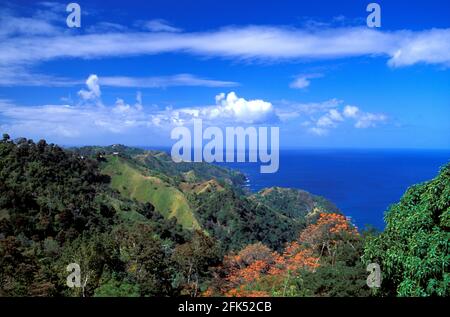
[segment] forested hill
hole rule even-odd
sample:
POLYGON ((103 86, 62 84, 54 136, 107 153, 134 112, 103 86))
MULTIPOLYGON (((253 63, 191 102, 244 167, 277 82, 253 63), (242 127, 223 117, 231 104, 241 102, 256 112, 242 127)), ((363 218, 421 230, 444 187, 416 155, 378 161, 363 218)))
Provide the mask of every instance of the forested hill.
POLYGON ((278 196, 283 200, 289 196, 296 197, 289 208, 303 212, 289 214, 281 205, 277 206, 273 201, 264 202, 257 199, 258 195, 251 195, 243 190, 245 176, 239 172, 206 163, 174 163, 167 153, 159 151, 149 151, 117 145, 107 147, 85 147, 71 150, 82 157, 89 157, 98 161, 100 172, 111 177, 110 187, 123 197, 143 203, 151 203, 159 213, 168 219, 175 218, 179 224, 188 230, 200 230, 220 241, 221 249, 226 251, 242 247, 250 242, 260 241, 276 249, 280 248, 303 228, 312 219, 310 215, 327 211, 326 207, 333 206, 329 211, 336 211, 336 207, 325 199, 314 196, 306 192, 292 189, 278 196))
POLYGON ((244 175, 239 172, 206 163, 191 163, 185 162, 175 163, 167 153, 163 151, 151 150, 147 151, 139 148, 129 147, 119 144, 103 147, 97 146, 88 146, 68 149, 81 156, 95 158, 110 155, 114 155, 134 160, 136 162, 144 165, 154 173, 158 173, 163 176, 174 178, 178 180, 185 180, 189 182, 202 181, 206 181, 213 178, 225 181, 236 186, 243 185, 246 179, 244 175))
POLYGON ((421 295, 449 294, 445 286, 448 277, 448 235, 448 166, 438 178, 423 189, 414 189, 387 215, 388 227, 381 241, 373 233, 360 233, 331 202, 303 191, 276 187, 253 194, 245 192, 240 186, 246 178, 240 173, 208 164, 188 163, 174 164, 166 153, 116 145, 108 147, 86 147, 66 150, 42 140, 36 143, 24 138, 13 141, 5 134, 0 142, 0 295, 7 296, 224 296, 366 296, 372 294, 406 294, 418 285, 409 272, 409 266, 398 272, 391 258, 386 259, 376 250, 385 249, 418 258, 425 257, 423 250, 434 250, 427 266, 422 267, 420 273, 433 281, 421 282, 421 295), (381 292, 377 293, 367 287, 365 265, 360 259, 364 255, 369 261, 377 261, 389 268, 393 279, 386 278, 381 292), (66 266, 71 263, 80 264, 84 284, 70 289, 66 284, 66 266), (420 250, 410 246, 412 239, 424 242, 420 250), (417 217, 423 218, 415 228, 408 222, 417 217), (403 249, 392 248, 395 241, 402 241, 403 249), (414 205, 412 216, 404 210, 414 205), (409 281, 401 283, 405 275, 409 281), (405 228, 400 225, 405 220, 405 228))
POLYGON ((174 281, 167 282, 164 274, 173 275, 194 256, 202 257, 197 274, 207 274, 207 267, 218 264, 225 253, 240 249, 251 243, 261 242, 275 249, 281 249, 285 242, 292 240, 306 224, 305 217, 289 217, 283 212, 254 201, 239 187, 245 179, 242 174, 209 164, 184 163, 177 165, 169 160, 166 153, 155 151, 144 151, 119 145, 108 147, 88 147, 66 150, 42 140, 37 143, 23 138, 13 141, 5 135, 0 144, 0 190, 1 290, 6 295, 68 295, 74 292, 65 286, 65 264, 81 261, 90 271, 92 276, 84 290, 87 295, 103 294, 103 280, 109 281, 105 288, 119 284, 137 291, 135 295, 175 294, 183 289, 184 276, 178 276, 180 285, 174 287, 174 281), (132 263, 131 254, 142 251, 133 248, 144 248, 150 258, 139 264, 149 268, 147 277, 136 276, 136 263, 132 263), (145 284, 150 277, 159 281, 156 285, 150 286, 145 284), (156 260, 162 271, 149 269, 154 265, 156 260), (177 252, 192 252, 196 254, 184 254, 177 257, 177 252), (127 257, 122 250, 127 250, 127 257))

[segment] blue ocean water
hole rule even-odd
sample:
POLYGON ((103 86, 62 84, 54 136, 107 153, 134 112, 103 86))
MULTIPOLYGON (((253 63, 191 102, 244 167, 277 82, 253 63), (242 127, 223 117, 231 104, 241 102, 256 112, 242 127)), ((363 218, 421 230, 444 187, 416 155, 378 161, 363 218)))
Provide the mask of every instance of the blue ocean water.
POLYGON ((220 164, 231 168, 240 170, 248 177, 250 190, 255 191, 268 187, 277 186, 303 189, 317 195, 323 196, 334 202, 344 214, 351 217, 353 222, 362 229, 367 223, 382 230, 384 227, 383 214, 391 204, 398 202, 405 191, 409 186, 432 179, 437 175, 440 167, 450 160, 450 151, 438 150, 318 150, 307 150, 288 150, 280 151, 280 167, 278 172, 273 174, 261 174, 259 169, 260 163, 226 163, 220 164))

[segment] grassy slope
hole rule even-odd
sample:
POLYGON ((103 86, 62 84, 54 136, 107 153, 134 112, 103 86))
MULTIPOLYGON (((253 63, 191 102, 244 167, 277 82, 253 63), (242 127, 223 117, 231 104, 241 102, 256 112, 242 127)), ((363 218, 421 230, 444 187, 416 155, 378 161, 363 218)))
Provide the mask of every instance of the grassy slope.
POLYGON ((291 218, 301 218, 305 219, 317 216, 321 212, 335 212, 340 213, 339 209, 331 202, 324 198, 319 196, 313 195, 308 192, 302 190, 278 187, 272 187, 270 188, 266 188, 252 195, 250 198, 265 205, 274 210, 291 218))
POLYGON ((112 177, 111 186, 125 196, 143 202, 151 202, 160 213, 169 218, 175 217, 180 224, 186 229, 200 229, 200 226, 193 213, 184 195, 177 189, 169 185, 157 177, 147 176, 145 169, 128 160, 115 156, 108 156, 107 161, 102 168, 102 172, 112 177))
POLYGON ((194 182, 200 182, 207 181, 211 179, 215 179, 224 181, 227 183, 239 186, 245 183, 245 176, 239 172, 222 167, 213 164, 209 164, 204 162, 200 163, 184 162, 178 163, 174 163, 170 155, 164 152, 156 151, 145 151, 144 153, 132 155, 134 159, 146 166, 153 171, 161 173, 166 176, 173 177, 178 177, 182 180, 193 183, 194 182))

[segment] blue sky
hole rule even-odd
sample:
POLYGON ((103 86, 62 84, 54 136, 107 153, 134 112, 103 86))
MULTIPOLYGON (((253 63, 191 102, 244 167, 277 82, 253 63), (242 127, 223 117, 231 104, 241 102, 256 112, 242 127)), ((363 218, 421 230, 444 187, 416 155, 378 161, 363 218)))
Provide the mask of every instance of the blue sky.
POLYGON ((79 1, 82 14, 81 29, 69 29, 66 24, 65 2, 16 1, 3 4, 0 9, 0 130, 16 137, 45 138, 53 142, 69 145, 125 143, 131 145, 171 145, 170 132, 173 127, 191 124, 193 118, 202 118, 206 124, 218 126, 255 125, 280 126, 281 147, 404 148, 450 148, 450 5, 448 1, 377 1, 381 7, 381 28, 367 28, 367 1, 131 1, 79 1))

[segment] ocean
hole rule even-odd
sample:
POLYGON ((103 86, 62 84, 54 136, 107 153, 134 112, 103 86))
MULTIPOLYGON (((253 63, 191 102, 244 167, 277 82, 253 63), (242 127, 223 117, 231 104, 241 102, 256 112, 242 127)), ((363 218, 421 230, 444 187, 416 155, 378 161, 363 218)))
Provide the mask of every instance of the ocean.
POLYGON ((353 223, 363 229, 367 223, 381 230, 385 227, 383 217, 388 207, 398 201, 409 186, 429 180, 436 176, 441 166, 450 161, 450 151, 443 150, 309 150, 280 150, 280 167, 277 173, 271 174, 261 174, 259 170, 260 163, 225 163, 219 164, 243 172, 249 179, 248 187, 253 191, 258 191, 264 188, 275 186, 303 189, 313 194, 322 196, 334 202, 344 214, 351 217, 353 223))

